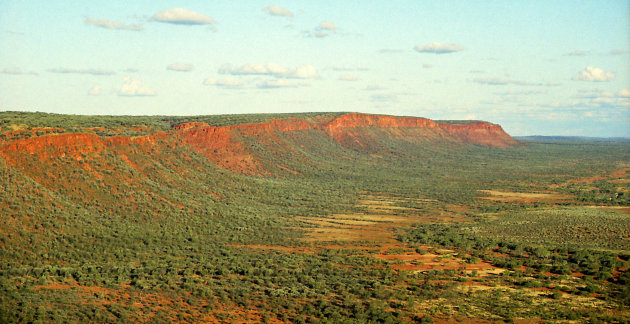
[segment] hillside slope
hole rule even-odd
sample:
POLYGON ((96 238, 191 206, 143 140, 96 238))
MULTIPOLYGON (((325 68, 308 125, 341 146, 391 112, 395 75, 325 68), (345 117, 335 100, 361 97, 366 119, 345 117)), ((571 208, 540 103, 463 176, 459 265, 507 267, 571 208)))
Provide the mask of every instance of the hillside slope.
MULTIPOLYGON (((295 198, 303 203, 305 209, 278 210, 279 214, 328 213, 334 204, 323 205, 318 200, 329 200, 328 189, 324 188, 297 199, 294 192, 281 198, 270 195, 268 185, 258 186, 256 177, 282 178, 299 175, 302 180, 338 177, 340 170, 348 174, 346 180, 335 184, 334 192, 341 186, 355 186, 355 181, 364 181, 354 175, 374 172, 378 169, 390 170, 388 166, 399 161, 422 161, 430 169, 434 155, 465 148, 472 144, 490 147, 509 147, 517 143, 497 125, 479 122, 457 124, 439 123, 422 118, 353 114, 316 115, 269 118, 261 122, 214 126, 204 122, 173 122, 169 129, 154 127, 150 120, 132 117, 126 127, 107 119, 105 124, 94 127, 94 121, 68 115, 66 125, 60 124, 58 115, 46 116, 37 123, 55 127, 33 127, 11 124, 12 130, 7 132, 7 122, 15 122, 16 118, 6 119, 0 142, 0 169, 3 173, 1 215, 11 218, 2 231, 14 233, 8 241, 21 242, 34 229, 45 227, 54 229, 42 232, 42 243, 62 232, 84 231, 107 226, 118 226, 115 222, 125 219, 146 225, 158 217, 169 218, 179 215, 238 215, 222 226, 255 228, 257 221, 242 216, 245 209, 269 210, 269 204, 281 206, 295 198), (73 126, 72 121, 87 123, 90 127, 73 126), (233 206, 232 201, 248 202, 243 205, 233 206)), ((209 230, 220 223, 214 219, 211 226, 205 225, 209 230)), ((398 174, 387 177, 395 182, 398 174)), ((273 226, 279 219, 264 226, 273 226)), ((14 247, 24 248, 20 243, 14 247)))

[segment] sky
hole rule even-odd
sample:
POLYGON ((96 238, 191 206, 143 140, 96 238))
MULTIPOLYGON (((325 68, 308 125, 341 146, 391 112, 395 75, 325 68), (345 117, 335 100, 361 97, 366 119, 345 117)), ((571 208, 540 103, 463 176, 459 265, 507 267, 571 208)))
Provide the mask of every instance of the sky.
POLYGON ((499 124, 511 135, 558 135, 612 137, 630 137, 630 1, 425 1, 421 0, 375 1, 167 1, 1 0, 0 5, 0 111, 36 111, 69 114, 106 115, 192 115, 345 111, 422 117, 438 120, 483 120, 499 124))

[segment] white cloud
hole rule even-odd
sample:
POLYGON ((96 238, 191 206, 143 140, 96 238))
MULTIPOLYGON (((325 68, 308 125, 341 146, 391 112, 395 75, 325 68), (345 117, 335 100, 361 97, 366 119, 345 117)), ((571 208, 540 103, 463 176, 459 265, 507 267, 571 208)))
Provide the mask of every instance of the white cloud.
POLYGON ((357 81, 358 79, 355 75, 347 74, 340 76, 339 80, 348 81, 357 81))
POLYGON ((310 79, 317 78, 318 76, 317 70, 314 66, 309 64, 305 64, 297 67, 290 73, 289 72, 289 77, 293 77, 303 79, 310 79))
POLYGON ((444 44, 437 42, 423 45, 418 45, 413 48, 420 53, 425 53, 444 54, 456 52, 464 50, 459 44, 444 44))
POLYGON ((21 69, 17 67, 14 67, 10 68, 4 68, 0 73, 4 74, 15 75, 33 75, 37 76, 39 74, 37 73, 32 71, 28 72, 26 72, 21 69))
POLYGON ((505 96, 514 96, 525 95, 529 95, 542 94, 547 92, 543 90, 528 90, 526 91, 513 91, 497 92, 493 93, 496 95, 505 96))
POLYGON ((21 69, 17 67, 12 67, 14 68, 6 68, 2 70, 2 73, 5 74, 20 75, 25 73, 21 70, 21 69))
POLYGON ((289 81, 285 79, 275 79, 273 80, 269 80, 258 84, 259 89, 260 88, 267 88, 265 89, 272 88, 280 88, 295 87, 296 85, 289 81))
POLYGON ((167 66, 167 70, 182 72, 188 72, 193 70, 193 66, 190 64, 176 63, 174 63, 167 66))
POLYGON ((603 97, 599 97, 592 99, 592 103, 600 105, 610 105, 615 103, 617 101, 613 98, 608 96, 601 96, 603 97))
POLYGON ((209 77, 204 80, 203 85, 215 85, 217 84, 217 80, 213 78, 209 77))
POLYGON ((572 80, 577 81, 589 81, 600 82, 609 81, 615 78, 615 74, 613 72, 605 71, 600 68, 588 66, 583 70, 573 77, 572 80))
POLYGON ((590 51, 586 51, 577 50, 564 54, 566 56, 585 56, 590 54, 590 51))
POLYGON ((88 91, 88 95, 93 96, 97 96, 101 94, 102 92, 102 87, 99 85, 95 85, 88 91))
POLYGON ((181 8, 173 8, 168 10, 162 11, 157 13, 152 16, 151 20, 167 23, 183 25, 200 25, 213 24, 216 22, 210 17, 187 9, 181 8))
POLYGON ((231 65, 224 65, 219 69, 219 73, 223 74, 240 75, 268 75, 280 78, 288 78, 309 79, 318 78, 319 76, 315 67, 309 64, 305 64, 294 68, 288 68, 275 63, 259 64, 261 63, 250 63, 234 69, 231 65))
POLYGON ((520 83, 520 81, 508 80, 510 79, 502 78, 476 78, 478 79, 474 79, 474 82, 487 85, 501 85, 516 84, 520 83))
POLYGON ((154 96, 156 95, 155 91, 146 86, 141 84, 139 80, 127 77, 124 79, 124 83, 118 93, 121 96, 154 96))
POLYGON ((615 96, 611 93, 600 89, 582 89, 578 90, 578 95, 574 96, 577 98, 583 98, 592 99, 600 97, 611 97, 615 96))
POLYGON ((315 29, 311 31, 303 31, 304 36, 309 37, 314 37, 321 38, 329 36, 331 32, 335 33, 336 32, 338 28, 333 22, 327 20, 323 20, 315 29))
POLYGON ((264 8, 262 10, 270 15, 277 16, 283 16, 289 18, 290 18, 294 16, 292 12, 285 8, 280 7, 276 5, 270 5, 264 8))
POLYGON ((510 79, 504 78, 477 78, 472 81, 480 84, 491 85, 508 85, 531 86, 543 86, 548 87, 552 86, 556 86, 559 84, 545 83, 540 83, 517 80, 510 79))
POLYGON ((626 50, 616 49, 612 50, 607 54, 612 55, 622 55, 630 52, 630 51, 626 50))
POLYGON ((106 70, 96 69, 86 69, 64 68, 55 68, 53 69, 49 69, 47 70, 48 72, 65 74, 86 74, 102 76, 103 75, 111 75, 115 74, 115 72, 106 70))
POLYGON ((396 95, 392 94, 377 94, 371 96, 371 101, 377 103, 393 103, 398 102, 398 99, 396 95))
POLYGON ((205 79, 203 83, 205 85, 212 85, 220 87, 233 88, 237 88, 242 86, 244 84, 239 80, 234 78, 216 79, 210 77, 206 79, 205 79))
POLYGON ((318 30, 319 31, 309 32, 305 32, 305 35, 308 36, 314 37, 321 38, 329 36, 329 33, 328 33, 324 31, 318 30))
POLYGON ((372 91, 385 90, 385 88, 379 85, 368 85, 367 87, 362 90, 368 91, 372 91))
POLYGON ((143 28, 140 24, 125 24, 119 21, 113 21, 101 19, 93 19, 89 17, 85 19, 85 24, 92 25, 103 28, 112 29, 138 31, 142 30, 143 28))
POLYGON ((626 108, 630 107, 630 90, 624 88, 615 94, 610 92, 599 89, 580 89, 575 97, 576 99, 569 107, 576 108, 626 108))
POLYGON ((360 67, 355 67, 357 68, 351 67, 333 67, 331 68, 333 71, 342 72, 362 72, 369 71, 369 69, 368 68, 360 67))
POLYGON ((337 29, 337 27, 333 22, 325 20, 326 21, 323 21, 319 24, 318 29, 323 30, 328 30, 333 31, 337 29))

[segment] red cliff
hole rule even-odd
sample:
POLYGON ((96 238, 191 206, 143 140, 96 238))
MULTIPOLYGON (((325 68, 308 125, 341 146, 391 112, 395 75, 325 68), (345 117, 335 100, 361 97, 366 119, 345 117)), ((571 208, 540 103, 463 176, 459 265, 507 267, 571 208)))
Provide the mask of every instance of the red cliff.
POLYGON ((281 134, 310 130, 317 132, 343 146, 372 153, 386 147, 386 139, 425 144, 432 141, 445 140, 450 142, 465 143, 495 147, 508 147, 519 143, 502 130, 500 126, 484 122, 473 122, 458 124, 440 123, 424 118, 387 116, 350 113, 322 123, 317 123, 298 118, 275 119, 264 123, 215 126, 197 122, 178 125, 169 132, 160 132, 150 135, 137 137, 117 136, 102 138, 94 134, 80 133, 46 135, 25 139, 13 140, 9 138, 0 144, 0 155, 15 163, 20 159, 14 154, 26 154, 44 160, 58 156, 69 156, 81 161, 83 154, 100 152, 104 150, 110 150, 135 167, 127 157, 131 145, 148 148, 166 144, 171 145, 186 145, 207 158, 222 168, 245 174, 270 174, 269 165, 283 161, 265 161, 258 157, 261 149, 269 152, 268 156, 283 156, 291 158, 297 155, 294 148, 302 144, 292 142, 281 134))

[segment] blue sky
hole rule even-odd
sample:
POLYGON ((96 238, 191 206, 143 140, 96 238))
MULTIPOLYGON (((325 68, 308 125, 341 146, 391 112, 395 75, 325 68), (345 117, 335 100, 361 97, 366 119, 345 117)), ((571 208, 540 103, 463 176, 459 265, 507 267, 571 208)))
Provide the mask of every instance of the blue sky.
POLYGON ((72 114, 185 115, 276 112, 345 111, 427 117, 433 119, 479 119, 501 124, 511 135, 630 136, 630 3, 626 1, 190 1, 58 1, 4 0, 0 2, 0 110, 40 111, 72 114))

